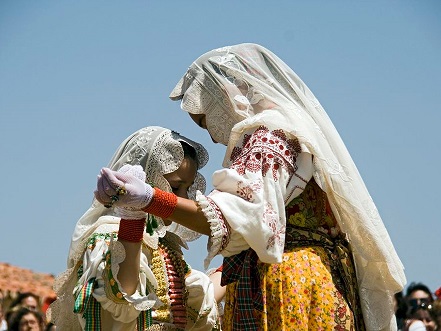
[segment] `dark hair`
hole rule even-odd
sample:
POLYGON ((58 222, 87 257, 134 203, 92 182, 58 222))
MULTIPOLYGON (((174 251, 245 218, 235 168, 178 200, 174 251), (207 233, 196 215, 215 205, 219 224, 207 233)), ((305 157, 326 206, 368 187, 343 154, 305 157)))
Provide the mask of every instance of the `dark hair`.
POLYGON ((22 307, 15 312, 13 314, 8 322, 9 327, 7 331, 18 331, 19 329, 21 319, 26 315, 31 314, 35 316, 40 326, 40 330, 43 327, 44 323, 43 315, 39 312, 32 310, 29 309, 25 307, 22 307))
POLYGON ((432 304, 432 308, 430 312, 432 317, 434 320, 438 328, 441 328, 441 301, 440 299, 436 299, 432 304))
POLYGON ((10 307, 10 309, 14 308, 16 306, 20 305, 25 298, 29 297, 33 297, 37 302, 38 305, 39 303, 39 297, 35 294, 31 292, 22 292, 24 293, 20 293, 11 303, 9 307, 10 307))
POLYGON ((55 324, 51 322, 50 322, 48 323, 47 324, 45 330, 46 331, 51 331, 53 326, 55 326, 55 324))
POLYGON ((197 157, 197 153, 194 147, 191 146, 187 143, 182 141, 178 141, 180 142, 184 152, 184 158, 188 157, 195 161, 197 165, 198 163, 199 165, 199 161, 197 157))
POLYGON ((422 283, 420 283, 412 282, 408 287, 406 293, 406 298, 407 298, 414 292, 420 290, 428 294, 430 302, 433 302, 433 297, 432 293, 428 287, 422 283))
POLYGON ((395 314, 397 322, 399 329, 402 329, 405 320, 407 315, 407 309, 408 311, 406 300, 405 302, 402 290, 394 295, 396 302, 397 309, 396 310, 395 314))

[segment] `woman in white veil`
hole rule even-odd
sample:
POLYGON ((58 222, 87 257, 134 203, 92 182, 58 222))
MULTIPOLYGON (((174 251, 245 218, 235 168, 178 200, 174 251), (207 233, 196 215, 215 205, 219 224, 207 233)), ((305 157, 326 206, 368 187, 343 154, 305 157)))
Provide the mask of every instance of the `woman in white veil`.
MULTIPOLYGON (((182 108, 192 114, 204 114, 207 129, 214 139, 227 145, 224 166, 229 166, 238 160, 234 158, 234 150, 241 143, 246 132, 262 124, 271 130, 281 130, 298 141, 302 154, 312 154, 312 175, 305 178, 314 181, 325 192, 341 232, 347 235, 354 255, 360 296, 366 327, 370 330, 380 330, 394 327, 392 306, 393 294, 403 287, 405 280, 402 264, 396 254, 390 239, 372 200, 346 148, 334 126, 316 98, 304 83, 286 64, 270 51, 258 45, 250 44, 244 44, 215 50, 204 54, 191 65, 186 74, 171 95, 171 99, 182 99, 182 108), (204 105, 207 101, 215 106, 204 105)), ((298 193, 284 197, 287 206, 298 193)), ((259 258, 268 260, 271 254, 258 252, 259 258)), ((298 161, 296 175, 303 168, 298 161)), ((281 214, 282 218, 281 225, 285 226, 286 222, 281 214)))
MULTIPOLYGON (((187 247, 186 242, 196 239, 201 235, 175 223, 137 211, 114 207, 111 202, 106 208, 94 199, 92 205, 78 221, 73 234, 68 257, 68 269, 56 278, 55 289, 59 298, 51 305, 50 318, 57 326, 57 330, 136 330, 146 330, 151 326, 158 330, 181 329, 210 330, 216 321, 217 309, 213 296, 213 289, 207 276, 186 264, 181 249, 187 247), (147 218, 147 231, 144 230, 147 218), (195 311, 200 313, 195 317, 195 311)), ((188 198, 194 198, 197 190, 205 190, 205 178, 195 170, 203 168, 208 160, 208 154, 203 146, 171 130, 155 126, 139 129, 122 142, 109 163, 109 168, 122 173, 133 175, 163 190, 188 198), (195 166, 186 172, 182 171, 182 164, 191 164, 195 166)))
MULTIPOLYGON (((375 206, 353 161, 332 122, 314 95, 292 69, 270 51, 257 44, 240 44, 213 50, 204 54, 193 62, 170 95, 171 100, 181 100, 181 106, 199 126, 207 130, 213 140, 227 146, 222 170, 216 171, 213 176, 214 190, 208 195, 199 194, 194 206, 182 199, 178 199, 170 219, 209 236, 207 265, 216 254, 224 255, 222 283, 227 286, 223 330, 274 330, 306 329, 323 330, 396 330, 393 306, 393 295, 403 289, 405 282, 404 269, 375 206), (188 223, 188 215, 193 215, 193 221, 188 223)), ((128 181, 108 171, 101 180, 114 187, 127 185, 130 195, 136 195, 132 181, 128 181)), ((107 203, 109 195, 98 188, 99 202, 107 203)))

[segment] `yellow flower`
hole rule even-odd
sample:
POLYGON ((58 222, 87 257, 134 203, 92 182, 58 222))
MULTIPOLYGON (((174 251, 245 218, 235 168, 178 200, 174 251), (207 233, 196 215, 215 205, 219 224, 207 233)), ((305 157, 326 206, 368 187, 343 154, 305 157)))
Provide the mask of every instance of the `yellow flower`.
POLYGON ((326 215, 325 218, 325 224, 329 227, 335 226, 335 222, 333 218, 328 215, 326 215))
POLYGON ((304 227, 306 224, 306 218, 303 214, 299 213, 297 213, 295 214, 290 216, 288 222, 293 225, 304 227))

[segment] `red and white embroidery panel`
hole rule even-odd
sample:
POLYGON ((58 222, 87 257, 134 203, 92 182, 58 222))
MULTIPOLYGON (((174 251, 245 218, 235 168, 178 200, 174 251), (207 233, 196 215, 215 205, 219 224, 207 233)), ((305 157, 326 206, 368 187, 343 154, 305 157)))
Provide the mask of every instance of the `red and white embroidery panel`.
POLYGON ((301 148, 297 139, 288 139, 282 130, 269 131, 265 126, 260 126, 252 135, 245 135, 241 146, 235 146, 229 159, 232 161, 231 168, 236 170, 239 174, 243 175, 247 171, 255 173, 260 171, 264 177, 270 171, 275 181, 278 181, 278 172, 280 167, 287 171, 290 177, 297 171, 296 161, 297 155, 301 152, 301 148))

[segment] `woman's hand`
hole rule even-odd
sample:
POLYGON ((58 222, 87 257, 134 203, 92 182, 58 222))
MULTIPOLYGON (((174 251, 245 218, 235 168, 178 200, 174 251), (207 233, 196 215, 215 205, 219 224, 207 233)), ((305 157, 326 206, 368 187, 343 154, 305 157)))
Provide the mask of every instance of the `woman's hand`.
POLYGON ((107 207, 118 207, 129 208, 133 210, 140 210, 148 205, 152 200, 154 192, 152 187, 139 178, 137 174, 140 167, 142 172, 144 172, 140 166, 130 166, 128 165, 121 168, 122 171, 117 172, 107 168, 102 168, 97 180, 97 188, 94 192, 95 198, 101 203, 107 207))

